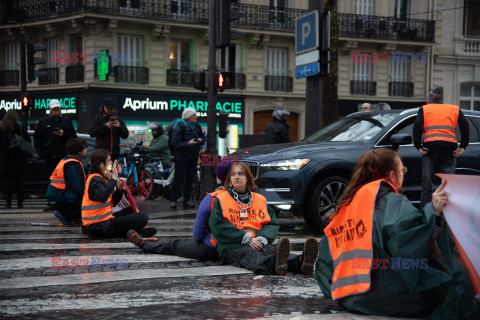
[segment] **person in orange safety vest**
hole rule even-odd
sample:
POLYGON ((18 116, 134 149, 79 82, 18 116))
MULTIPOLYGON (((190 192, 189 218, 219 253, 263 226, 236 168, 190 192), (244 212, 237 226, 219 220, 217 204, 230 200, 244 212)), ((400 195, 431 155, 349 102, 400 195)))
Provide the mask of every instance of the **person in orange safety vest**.
POLYGON ((330 222, 324 229, 325 235, 319 242, 319 257, 315 267, 316 277, 323 294, 328 298, 335 300, 349 311, 382 316, 409 317, 436 319, 479 319, 480 311, 478 303, 476 303, 466 270, 459 257, 443 215, 443 209, 448 201, 444 183, 432 194, 433 201, 420 210, 413 206, 406 197, 398 192, 402 187, 404 176, 407 170, 396 152, 389 149, 377 149, 373 151, 368 151, 360 157, 350 182, 335 211, 330 217, 330 222))
POLYGON ((144 228, 148 221, 148 215, 145 213, 133 213, 130 206, 112 214, 112 208, 122 199, 126 178, 118 178, 117 167, 117 161, 112 165, 111 157, 108 150, 104 149, 97 149, 92 152, 90 160, 91 168, 90 174, 87 179, 82 201, 82 213, 83 233, 91 236, 102 237, 113 237, 126 238, 128 230, 132 229, 138 232, 144 237, 152 237, 156 232, 156 228, 144 228))
POLYGON ((424 207, 426 203, 431 201, 432 187, 432 183, 435 173, 455 174, 456 158, 462 155, 469 143, 469 125, 464 115, 458 106, 443 103, 443 87, 437 87, 428 93, 427 104, 419 109, 413 130, 413 135, 414 145, 422 155, 422 189, 420 203, 420 208, 424 207), (458 147, 456 132, 458 127, 462 138, 458 147))

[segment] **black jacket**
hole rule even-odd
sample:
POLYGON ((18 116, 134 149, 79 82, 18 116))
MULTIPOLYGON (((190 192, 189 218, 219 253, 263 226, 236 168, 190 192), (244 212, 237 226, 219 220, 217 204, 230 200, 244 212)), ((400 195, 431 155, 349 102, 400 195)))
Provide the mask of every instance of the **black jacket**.
MULTIPOLYGON (((0 172, 24 172, 26 167, 26 159, 23 155, 19 155, 18 153, 13 151, 9 149, 10 143, 10 132, 5 132, 0 129, 0 172)), ((17 123, 15 123, 14 127, 13 132, 18 135, 23 136, 24 140, 31 142, 31 140, 28 134, 26 126, 19 127, 21 126, 17 123)))
MULTIPOLYGON (((457 143, 450 142, 446 141, 432 141, 424 144, 423 146, 429 149, 429 153, 451 153, 457 149, 457 143)), ((423 110, 420 106, 414 125, 413 132, 413 136, 414 146, 418 149, 422 148, 423 139, 422 141, 424 119, 423 110)), ((464 115, 460 109, 458 116, 457 127, 459 128, 461 136, 460 148, 466 149, 469 143, 469 123, 464 115)))
POLYGON ((55 117, 49 115, 39 120, 34 135, 34 145, 40 156, 58 159, 60 159, 66 156, 66 143, 71 138, 77 138, 77 136, 72 121, 68 118, 63 116, 55 117), (64 135, 60 136, 53 134, 57 127, 64 131, 64 135))
POLYGON ((120 150, 120 138, 124 139, 128 138, 129 134, 128 130, 123 120, 117 116, 117 120, 118 120, 121 126, 117 128, 115 127, 109 128, 107 125, 110 117, 105 114, 99 114, 93 119, 91 127, 89 130, 89 133, 92 138, 96 138, 95 148, 99 149, 102 148, 107 149, 111 155, 119 156, 120 150))
POLYGON ((285 121, 281 121, 276 119, 274 119, 272 123, 267 124, 265 131, 265 144, 290 143, 291 141, 288 132, 289 127, 285 121))
POLYGON ((188 142, 193 139, 201 138, 205 143, 206 139, 205 136, 201 128, 198 123, 194 122, 194 131, 187 125, 182 121, 181 121, 173 127, 172 134, 172 144, 174 151, 174 155, 176 160, 190 161, 197 161, 199 153, 203 144, 193 145, 195 146, 189 146, 188 142))
MULTIPOLYGON (((112 203, 114 207, 121 199, 123 195, 123 191, 117 189, 117 180, 111 179, 106 182, 104 178, 96 176, 97 177, 93 177, 89 184, 88 193, 90 200, 95 201, 102 202, 106 202, 112 194, 112 203)), ((96 173, 101 174, 94 171, 89 174, 96 173)))

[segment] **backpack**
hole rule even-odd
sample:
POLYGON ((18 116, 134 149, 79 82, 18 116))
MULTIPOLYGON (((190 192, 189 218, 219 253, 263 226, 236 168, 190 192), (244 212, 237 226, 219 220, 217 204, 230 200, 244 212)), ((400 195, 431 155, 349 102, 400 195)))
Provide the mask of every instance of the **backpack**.
POLYGON ((181 119, 176 119, 170 123, 166 128, 167 133, 168 137, 168 146, 172 155, 174 155, 174 149, 172 143, 172 136, 173 128, 181 122, 181 119))

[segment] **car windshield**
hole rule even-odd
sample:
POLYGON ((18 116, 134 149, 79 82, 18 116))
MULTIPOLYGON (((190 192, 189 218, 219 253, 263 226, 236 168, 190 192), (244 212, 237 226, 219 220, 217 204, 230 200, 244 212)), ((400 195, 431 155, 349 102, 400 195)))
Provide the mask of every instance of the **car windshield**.
POLYGON ((397 114, 376 114, 372 115, 364 115, 355 117, 345 118, 331 124, 303 140, 304 141, 359 141, 370 140, 379 132, 396 118, 397 114))

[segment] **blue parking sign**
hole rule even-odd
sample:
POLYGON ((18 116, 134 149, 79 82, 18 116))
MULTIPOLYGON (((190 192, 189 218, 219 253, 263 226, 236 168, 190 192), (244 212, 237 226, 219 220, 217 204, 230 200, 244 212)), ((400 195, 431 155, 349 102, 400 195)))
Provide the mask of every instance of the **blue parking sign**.
POLYGON ((319 45, 318 11, 315 10, 297 18, 295 22, 296 48, 296 54, 316 49, 319 45))

